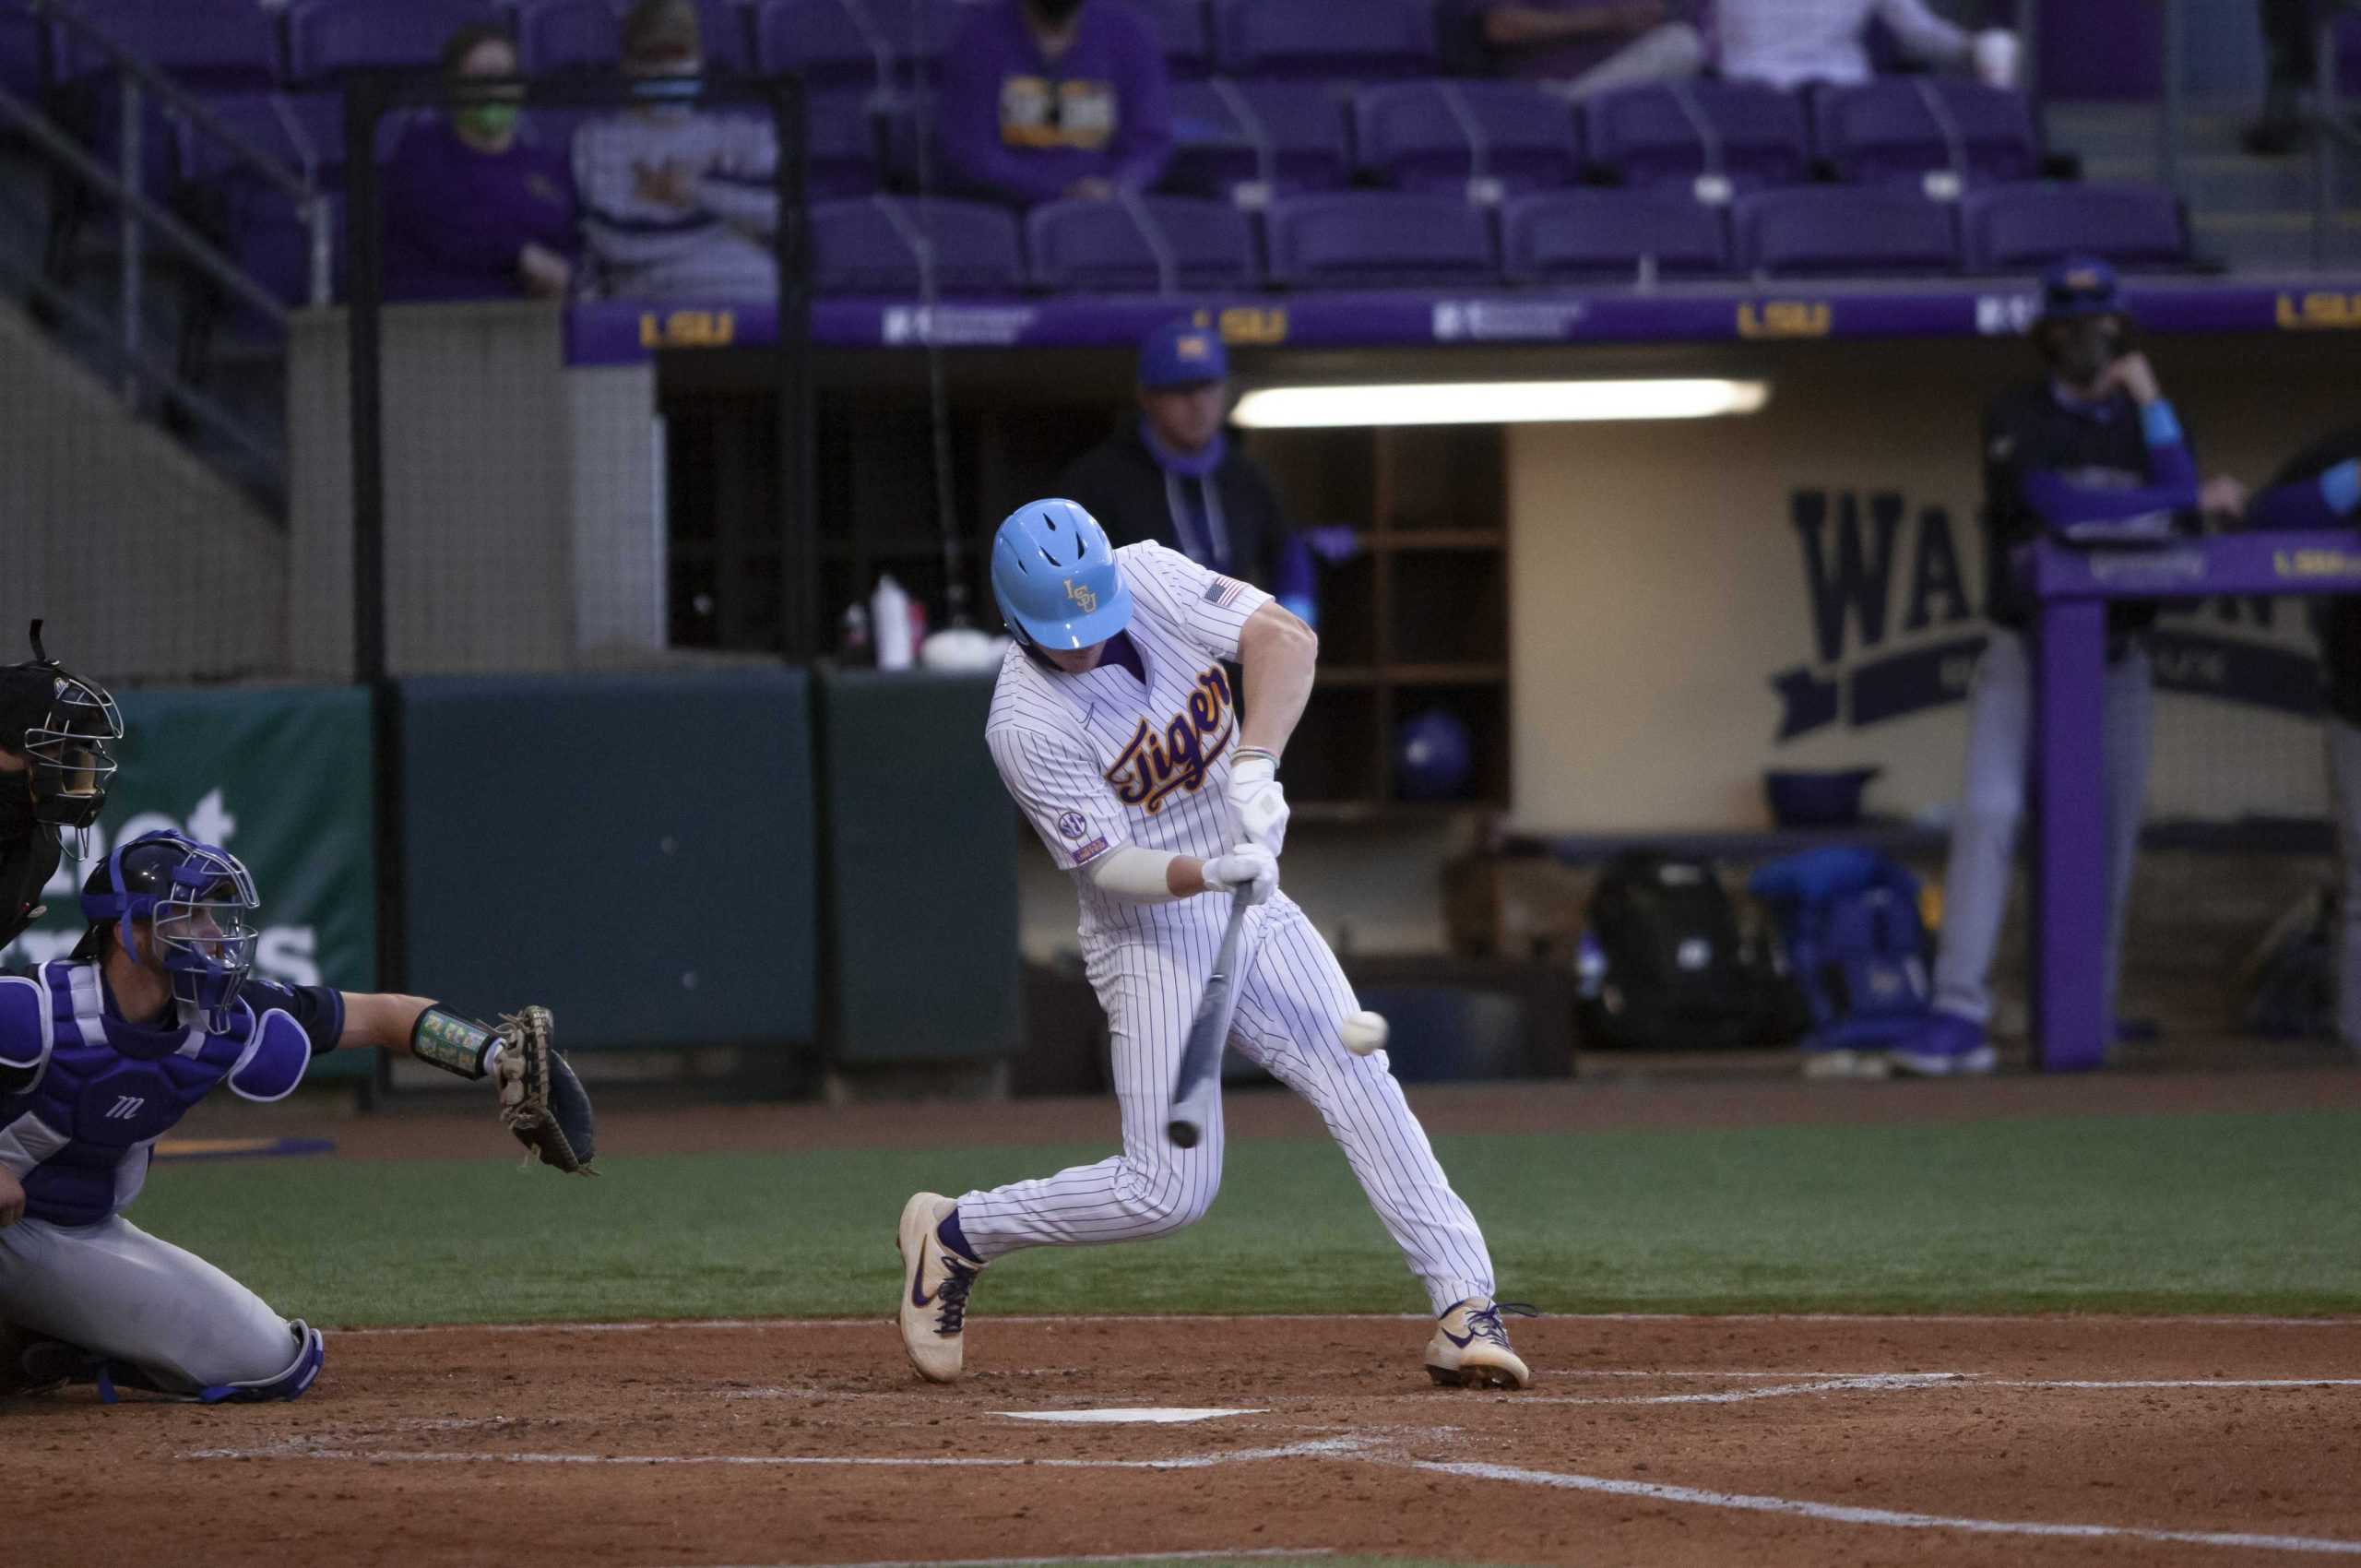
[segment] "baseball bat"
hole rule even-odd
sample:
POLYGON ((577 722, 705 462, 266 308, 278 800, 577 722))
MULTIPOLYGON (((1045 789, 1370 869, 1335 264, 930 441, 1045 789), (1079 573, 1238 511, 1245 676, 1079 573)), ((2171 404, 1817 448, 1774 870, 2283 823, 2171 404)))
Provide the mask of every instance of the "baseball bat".
POLYGON ((1173 1088, 1167 1131, 1171 1145, 1185 1149, 1197 1146, 1217 1101, 1220 1064, 1235 1007, 1237 956, 1249 903, 1243 891, 1234 893, 1231 909, 1211 975, 1192 1022, 1173 1088))

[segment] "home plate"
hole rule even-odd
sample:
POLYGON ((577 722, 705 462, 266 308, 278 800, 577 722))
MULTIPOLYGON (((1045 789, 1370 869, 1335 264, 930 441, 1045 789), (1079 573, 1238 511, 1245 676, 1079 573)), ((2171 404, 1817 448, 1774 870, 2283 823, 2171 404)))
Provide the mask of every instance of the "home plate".
POLYGON ((1098 1408, 1037 1411, 1008 1411, 997 1413, 1011 1419, 1052 1422, 1114 1424, 1183 1424, 1249 1414, 1268 1413, 1263 1409, 1192 1408, 1098 1408))

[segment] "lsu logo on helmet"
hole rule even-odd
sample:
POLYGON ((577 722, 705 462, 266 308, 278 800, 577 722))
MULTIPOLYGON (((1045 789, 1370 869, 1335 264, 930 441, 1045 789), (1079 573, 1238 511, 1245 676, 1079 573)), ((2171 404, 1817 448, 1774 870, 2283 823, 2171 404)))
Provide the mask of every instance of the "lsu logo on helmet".
POLYGON ((1088 587, 1077 583, 1070 577, 1065 579, 1063 585, 1067 598, 1086 615, 1095 612, 1097 607, 1097 594, 1088 587))

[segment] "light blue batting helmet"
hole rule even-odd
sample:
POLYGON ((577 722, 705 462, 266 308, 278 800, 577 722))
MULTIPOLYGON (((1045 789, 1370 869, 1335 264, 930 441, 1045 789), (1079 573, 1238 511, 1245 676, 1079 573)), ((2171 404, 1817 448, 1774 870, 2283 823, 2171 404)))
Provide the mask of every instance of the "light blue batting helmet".
POLYGON ((1074 650, 1102 642, 1124 629, 1132 615, 1132 596, 1115 563, 1106 531, 1086 508, 1072 500, 1053 498, 1026 503, 1003 520, 996 532, 991 559, 991 582, 996 602, 1010 627, 1038 647, 1074 650))

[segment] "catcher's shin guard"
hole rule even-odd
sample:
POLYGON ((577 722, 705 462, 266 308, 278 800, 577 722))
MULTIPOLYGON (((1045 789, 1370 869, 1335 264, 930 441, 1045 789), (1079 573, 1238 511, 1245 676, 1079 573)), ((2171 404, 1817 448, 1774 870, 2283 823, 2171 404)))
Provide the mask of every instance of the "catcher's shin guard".
POLYGON ((257 1402, 297 1399, 310 1389, 324 1366, 325 1349, 323 1336, 301 1320, 294 1320, 289 1324, 300 1347, 294 1362, 287 1371, 265 1380, 212 1385, 202 1390, 195 1396, 201 1402, 208 1404, 226 1402, 257 1402))

